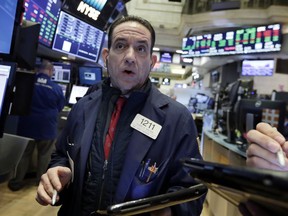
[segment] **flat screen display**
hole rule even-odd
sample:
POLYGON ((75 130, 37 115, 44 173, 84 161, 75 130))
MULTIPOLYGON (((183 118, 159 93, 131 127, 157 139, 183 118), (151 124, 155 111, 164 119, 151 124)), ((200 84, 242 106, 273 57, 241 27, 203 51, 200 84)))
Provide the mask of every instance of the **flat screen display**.
POLYGON ((68 83, 70 82, 71 66, 70 64, 61 63, 57 62, 53 62, 53 77, 52 75, 51 79, 56 82, 68 83))
POLYGON ((192 36, 187 38, 183 38, 182 49, 187 53, 182 55, 185 57, 195 57, 208 56, 227 55, 238 54, 259 53, 281 51, 281 24, 272 24, 270 25, 265 25, 256 27, 244 28, 220 33, 199 35, 197 36, 192 36))
MULTIPOLYGON (((19 0, 2 0, 0 6, 0 27, 1 31, 0 36, 0 55, 4 56, 12 54, 13 47, 15 36, 15 24, 21 21, 17 19, 18 1, 19 0)), ((21 3, 21 1, 19 1, 19 6, 21 3)))
POLYGON ((167 52, 160 52, 160 62, 165 63, 172 63, 173 53, 167 52))
POLYGON ((274 60, 244 60, 242 63, 242 68, 241 75, 244 76, 273 76, 274 66, 274 60))
POLYGON ((102 80, 102 67, 94 67, 82 66, 80 67, 79 68, 79 82, 81 85, 90 86, 99 82, 102 80))
POLYGON ((9 63, 1 62, 0 65, 0 137, 2 137, 6 118, 8 114, 10 105, 9 107, 10 102, 12 102, 12 93, 14 84, 16 69, 16 63, 9 63))
POLYGON ((74 17, 61 10, 59 20, 57 27, 53 44, 52 49, 65 53, 84 59, 89 61, 96 62, 98 59, 104 35, 104 32, 74 17))
POLYGON ((60 0, 45 0, 47 1, 39 0, 25 0, 25 12, 23 18, 26 20, 39 23, 41 24, 40 29, 39 38, 39 42, 44 45, 48 47, 51 47, 59 16, 61 7, 62 4, 60 0))
POLYGON ((89 87, 85 86, 83 86, 73 85, 72 88, 69 99, 69 104, 73 104, 77 103, 78 99, 82 98, 86 93, 89 87))

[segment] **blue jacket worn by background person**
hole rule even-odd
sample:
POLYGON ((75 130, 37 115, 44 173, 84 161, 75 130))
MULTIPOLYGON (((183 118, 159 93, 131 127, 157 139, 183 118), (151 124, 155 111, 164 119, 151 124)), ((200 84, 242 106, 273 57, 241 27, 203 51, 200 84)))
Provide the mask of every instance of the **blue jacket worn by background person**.
POLYGON ((49 76, 43 73, 38 73, 35 77, 35 82, 34 86, 32 99, 31 110, 30 115, 26 116, 20 116, 19 120, 18 129, 18 135, 32 138, 38 140, 52 140, 56 138, 57 134, 57 126, 58 114, 63 108, 66 102, 61 87, 52 81, 49 76))
MULTIPOLYGON (((196 128, 190 113, 186 107, 167 96, 160 93, 158 89, 152 85, 144 104, 140 110, 140 114, 162 126, 162 128, 158 136, 155 140, 134 129, 132 130, 128 144, 120 178, 111 204, 125 201, 159 194, 177 190, 182 187, 188 187, 196 183, 183 168, 179 160, 184 157, 201 158, 196 140, 197 136, 196 128), (152 180, 147 183, 139 180, 142 164, 149 159, 152 164, 157 162, 158 169, 157 176, 152 180)), ((56 146, 56 150, 52 155, 50 167, 61 166, 66 166, 73 170, 71 183, 60 192, 60 202, 62 206, 57 215, 62 215, 77 216, 81 215, 81 207, 86 168, 94 132, 97 116, 100 115, 99 108, 101 103, 103 86, 100 83, 98 88, 78 101, 73 107, 68 117, 66 126, 58 140, 56 146)), ((172 208, 173 214, 181 216, 193 216, 200 215, 204 198, 195 201, 179 205, 172 208)), ((131 99, 133 92, 127 102, 131 99)), ((119 122, 121 124, 121 116, 119 122)))

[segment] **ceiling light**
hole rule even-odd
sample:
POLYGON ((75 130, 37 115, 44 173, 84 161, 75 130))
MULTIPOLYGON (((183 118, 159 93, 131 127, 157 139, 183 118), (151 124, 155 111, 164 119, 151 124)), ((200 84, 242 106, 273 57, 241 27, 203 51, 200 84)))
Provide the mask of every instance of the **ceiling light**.
POLYGON ((156 47, 153 47, 153 51, 160 51, 160 48, 156 47))

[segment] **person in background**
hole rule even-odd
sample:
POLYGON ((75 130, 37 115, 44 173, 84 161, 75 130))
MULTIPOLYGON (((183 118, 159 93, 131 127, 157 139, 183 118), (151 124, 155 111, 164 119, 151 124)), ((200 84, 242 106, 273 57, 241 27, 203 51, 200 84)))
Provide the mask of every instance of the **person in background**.
POLYGON ((31 110, 29 115, 19 117, 18 128, 17 134, 26 137, 34 139, 29 142, 17 167, 15 175, 8 183, 8 187, 13 191, 20 190, 24 185, 24 179, 33 155, 34 148, 37 147, 38 164, 37 165, 37 181, 39 182, 41 175, 45 173, 47 169, 50 160, 51 154, 55 146, 55 142, 57 135, 58 126, 57 125, 59 112, 62 110, 66 102, 66 100, 63 94, 61 87, 52 81, 51 78, 53 74, 53 64, 47 60, 43 60, 42 64, 40 65, 39 72, 36 74, 32 98, 31 110))
POLYGON ((288 151, 288 141, 285 140, 284 136, 273 127, 266 123, 261 122, 257 125, 255 130, 250 130, 247 134, 247 139, 250 144, 247 150, 247 158, 246 162, 248 166, 262 168, 277 170, 282 171, 288 171, 288 161, 287 157, 288 151))
MULTIPOLYGON (((36 200, 42 205, 54 204, 56 196, 56 205, 62 205, 58 213, 59 216, 99 215, 97 210, 104 210, 110 205, 178 190, 198 183, 186 171, 179 160, 186 157, 202 159, 197 142, 197 132, 194 121, 186 107, 160 92, 150 81, 149 74, 158 59, 152 52, 155 41, 155 31, 149 22, 137 16, 127 16, 117 19, 111 26, 108 33, 108 48, 103 49, 102 56, 107 68, 109 77, 100 83, 93 86, 89 94, 80 99, 73 107, 68 117, 66 126, 56 144, 56 150, 52 155, 48 171, 42 177, 37 191, 36 200), (121 113, 117 125, 114 121, 121 113), (121 112, 121 103, 123 108, 121 112)), ((205 195, 201 199, 142 215, 168 215, 191 216, 200 215, 205 195)))

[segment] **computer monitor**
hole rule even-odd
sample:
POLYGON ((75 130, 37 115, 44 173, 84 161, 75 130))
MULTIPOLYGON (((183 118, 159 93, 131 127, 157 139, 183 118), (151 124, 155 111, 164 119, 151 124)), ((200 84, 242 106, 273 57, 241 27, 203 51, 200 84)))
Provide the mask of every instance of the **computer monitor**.
POLYGON ((102 79, 102 67, 100 67, 80 66, 79 69, 79 84, 82 85, 86 86, 90 86, 96 83, 101 81, 102 79))
POLYGON ((0 27, 1 31, 0 36, 0 59, 6 60, 10 60, 13 58, 14 52, 14 47, 18 28, 21 22, 21 16, 22 10, 23 0, 3 0, 1 1, 0 12, 0 27))
POLYGON ((39 37, 39 43, 40 43, 50 48, 51 47, 59 16, 62 3, 62 1, 60 0, 49 0, 45 1, 41 0, 25 0, 24 6, 25 8, 25 12, 23 18, 23 19, 28 20, 34 22, 40 23, 41 25, 39 37))
POLYGON ((13 94, 12 96, 15 78, 16 68, 17 67, 16 63, 0 62, 0 138, 1 136, 2 138, 4 129, 5 123, 6 118, 9 112, 10 104, 12 102, 13 94))
POLYGON ((104 36, 104 32, 101 30, 61 10, 52 47, 52 49, 61 52, 89 61, 96 62, 98 59, 101 49, 104 36))
POLYGON ((76 103, 77 103, 77 101, 85 95, 89 87, 85 86, 83 86, 73 85, 71 91, 69 99, 69 104, 72 105, 76 103))
POLYGON ((69 83, 70 81, 71 69, 71 65, 67 63, 55 62, 53 62, 53 76, 51 78, 53 81, 63 83, 69 83))
POLYGON ((273 76, 274 68, 274 61, 273 59, 265 60, 261 59, 263 60, 244 60, 242 63, 241 77, 242 76, 273 76))
POLYGON ((272 126, 277 128, 280 133, 282 133, 284 129, 284 123, 286 112, 286 103, 282 101, 261 100, 255 99, 241 99, 238 104, 235 117, 236 117, 236 125, 237 131, 238 129, 243 136, 251 129, 256 128, 257 123, 264 122, 268 123, 272 126))

